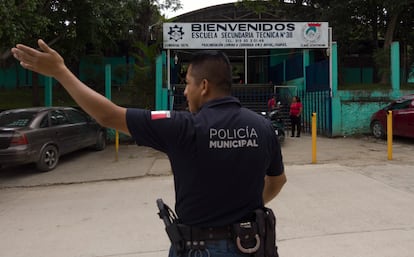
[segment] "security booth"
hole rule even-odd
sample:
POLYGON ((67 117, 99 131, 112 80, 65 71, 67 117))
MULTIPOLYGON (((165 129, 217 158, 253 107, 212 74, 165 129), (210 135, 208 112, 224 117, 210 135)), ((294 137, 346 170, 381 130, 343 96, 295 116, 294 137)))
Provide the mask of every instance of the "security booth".
MULTIPOLYGON (((265 21, 263 22, 180 22, 163 24, 163 37, 164 59, 160 61, 159 69, 164 66, 165 72, 159 71, 158 76, 162 76, 159 88, 165 93, 156 95, 167 97, 162 101, 168 109, 180 110, 185 109, 185 99, 183 95, 185 74, 192 52, 202 50, 221 50, 227 54, 233 67, 233 95, 239 98, 244 106, 258 112, 266 110, 268 100, 272 94, 276 94, 277 98, 282 104, 287 112, 292 96, 300 95, 304 103, 304 114, 315 112, 313 104, 317 101, 320 106, 323 99, 323 111, 329 114, 330 102, 325 103, 325 99, 331 97, 330 66, 331 61, 326 60, 326 54, 330 52, 331 46, 329 26, 327 22, 277 22, 265 21), (318 99, 310 99, 311 105, 307 105, 304 101, 310 96, 306 93, 320 91, 320 89, 327 92, 318 99)), ((303 126, 310 124, 310 116, 303 115, 303 126)))

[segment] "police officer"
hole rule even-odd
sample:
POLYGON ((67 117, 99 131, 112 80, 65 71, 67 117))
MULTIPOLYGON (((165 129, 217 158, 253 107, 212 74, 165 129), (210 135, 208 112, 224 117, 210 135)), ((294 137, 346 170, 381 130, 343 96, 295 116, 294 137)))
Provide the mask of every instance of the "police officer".
POLYGON ((58 80, 79 105, 102 125, 116 129, 133 137, 138 145, 149 146, 166 153, 170 160, 174 176, 176 200, 175 208, 180 226, 180 234, 188 244, 182 252, 177 252, 173 244, 169 256, 209 256, 213 257, 250 256, 237 248, 232 236, 228 236, 226 229, 233 224, 250 218, 255 209, 262 207, 279 193, 286 180, 280 147, 271 125, 266 119, 247 109, 242 107, 237 99, 230 96, 232 79, 231 66, 228 59, 222 52, 213 51, 196 53, 189 66, 186 76, 186 87, 184 93, 187 99, 190 112, 167 111, 157 112, 140 109, 128 109, 116 105, 84 84, 73 75, 65 65, 62 57, 39 39, 38 44, 42 52, 20 44, 11 50, 14 56, 24 68, 52 77, 58 80))

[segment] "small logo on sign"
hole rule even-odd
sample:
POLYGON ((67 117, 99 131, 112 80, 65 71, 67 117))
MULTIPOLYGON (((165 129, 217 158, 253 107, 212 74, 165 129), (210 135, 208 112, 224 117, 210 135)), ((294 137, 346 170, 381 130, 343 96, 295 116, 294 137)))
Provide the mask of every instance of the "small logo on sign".
POLYGON ((305 24, 303 30, 303 36, 305 40, 311 43, 318 42, 321 36, 321 24, 319 23, 307 23, 309 24, 305 24))
POLYGON ((167 33, 170 35, 170 40, 175 40, 176 42, 183 39, 184 32, 183 31, 183 27, 178 27, 180 26, 176 25, 173 27, 168 28, 171 30, 167 33))

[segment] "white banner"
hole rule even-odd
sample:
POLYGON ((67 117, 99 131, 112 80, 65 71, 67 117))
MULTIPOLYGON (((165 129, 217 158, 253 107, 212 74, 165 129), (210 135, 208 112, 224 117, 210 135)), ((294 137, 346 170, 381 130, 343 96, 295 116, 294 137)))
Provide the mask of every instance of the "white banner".
POLYGON ((328 22, 257 22, 253 23, 243 22, 213 23, 195 23, 163 23, 163 47, 166 49, 253 49, 262 48, 266 49, 281 48, 328 48, 328 22))

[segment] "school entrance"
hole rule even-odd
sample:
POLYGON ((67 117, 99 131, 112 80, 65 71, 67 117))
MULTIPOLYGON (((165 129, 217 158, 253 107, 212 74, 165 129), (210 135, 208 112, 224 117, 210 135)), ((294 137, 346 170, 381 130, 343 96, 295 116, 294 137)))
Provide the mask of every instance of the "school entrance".
POLYGON ((310 132, 312 113, 317 113, 317 123, 318 133, 329 136, 332 134, 332 123, 330 73, 330 61, 331 55, 327 55, 330 45, 328 23, 287 22, 283 23, 275 22, 239 23, 232 22, 228 23, 167 23, 163 24, 164 38, 164 51, 157 61, 157 109, 186 110, 186 100, 183 94, 185 74, 192 52, 200 50, 215 49, 225 52, 229 58, 233 68, 233 80, 232 95, 238 98, 244 106, 256 112, 262 112, 267 111, 267 102, 274 93, 281 107, 281 113, 288 128, 290 124, 289 115, 289 107, 293 96, 299 96, 303 105, 302 126, 304 132, 310 132))

